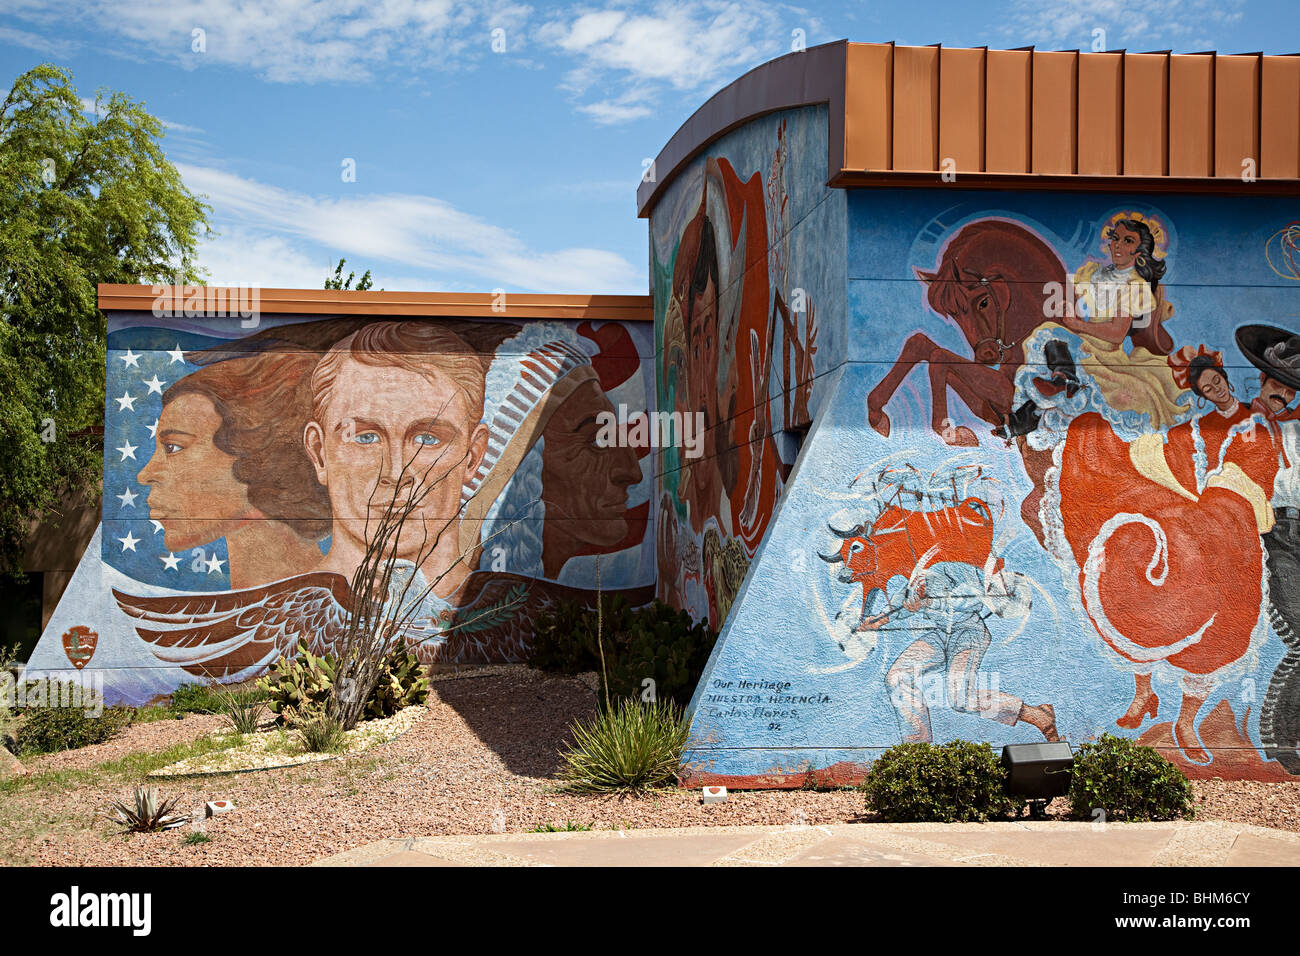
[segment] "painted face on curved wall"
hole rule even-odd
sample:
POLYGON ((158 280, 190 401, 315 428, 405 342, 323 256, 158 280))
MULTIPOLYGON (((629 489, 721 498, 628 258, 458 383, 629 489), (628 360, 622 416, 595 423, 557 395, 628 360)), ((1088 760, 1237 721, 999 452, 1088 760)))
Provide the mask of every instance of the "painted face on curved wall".
POLYGON ((642 472, 634 449, 612 445, 603 447, 598 443, 599 413, 615 410, 594 378, 575 388, 551 416, 543 432, 542 497, 545 504, 544 561, 548 575, 554 576, 570 556, 616 546, 628 534, 627 505, 629 488, 641 480, 642 472))
POLYGON ((249 502, 246 486, 233 477, 234 456, 219 449, 213 440, 223 421, 210 397, 186 392, 164 406, 160 414, 154 453, 136 478, 140 484, 152 486, 147 499, 151 519, 162 523, 166 549, 177 552, 215 541, 260 515, 249 502))
POLYGON ((1263 403, 1266 408, 1275 413, 1281 412, 1288 407, 1297 395, 1296 390, 1261 372, 1261 388, 1258 400, 1263 403))
POLYGON ((1210 368, 1202 372, 1196 383, 1197 389, 1203 397, 1221 409, 1225 409, 1234 403, 1229 385, 1225 377, 1216 369, 1210 368))
POLYGON ((719 397, 716 386, 718 367, 717 314, 717 291, 711 275, 702 292, 691 300, 690 324, 687 329, 688 343, 688 368, 687 385, 691 411, 704 411, 706 423, 718 422, 719 397))

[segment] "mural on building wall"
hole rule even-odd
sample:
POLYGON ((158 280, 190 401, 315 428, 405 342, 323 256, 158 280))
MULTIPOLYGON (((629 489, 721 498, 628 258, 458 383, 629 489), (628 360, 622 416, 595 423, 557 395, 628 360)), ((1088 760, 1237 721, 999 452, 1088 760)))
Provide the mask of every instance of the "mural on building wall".
POLYGON ((834 282, 833 247, 807 234, 823 224, 815 203, 832 195, 842 211, 842 197, 826 189, 811 167, 816 161, 808 146, 825 135, 825 113, 810 108, 774 117, 743 133, 744 141, 700 160, 681 177, 652 220, 652 262, 656 291, 659 409, 703 416, 703 455, 692 459, 669 447, 661 457, 658 520, 658 597, 721 629, 788 480, 801 437, 811 423, 814 386, 825 344, 821 315, 842 307, 843 284, 834 282))
POLYGON ((802 451, 798 472, 695 698, 689 764, 696 779, 789 785, 811 770, 830 780, 857 777, 873 756, 894 743, 962 738, 1007 743, 1125 734, 1159 748, 1191 775, 1291 780, 1300 770, 1300 576, 1300 310, 1295 227, 1270 204, 1170 197, 1163 205, 1104 197, 1000 195, 979 201, 938 191, 860 191, 849 199, 849 323, 855 344, 802 451))
POLYGON ((654 556, 649 524, 652 447, 598 441, 602 415, 644 413, 652 399, 651 329, 638 323, 345 319, 297 321, 264 317, 259 332, 213 332, 213 322, 123 314, 110 324, 103 524, 28 665, 37 670, 69 669, 103 677, 109 698, 140 702, 194 679, 246 680, 304 640, 318 652, 327 650, 345 623, 351 581, 385 507, 419 498, 397 538, 393 602, 412 611, 407 639, 427 663, 483 663, 524 660, 533 616, 557 598, 594 599, 598 560, 602 586, 640 604, 653 597, 654 556))

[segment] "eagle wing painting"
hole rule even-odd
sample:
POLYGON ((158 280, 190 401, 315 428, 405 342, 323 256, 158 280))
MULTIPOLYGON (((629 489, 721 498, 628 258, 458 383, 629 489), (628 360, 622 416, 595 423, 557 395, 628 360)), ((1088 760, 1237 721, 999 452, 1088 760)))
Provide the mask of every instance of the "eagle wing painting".
MULTIPOLYGON (((351 591, 347 579, 335 573, 314 572, 249 590, 199 595, 140 597, 113 590, 120 609, 132 619, 136 632, 159 660, 197 676, 231 682, 249 678, 285 655, 293 656, 302 641, 314 655, 330 653, 345 630, 351 591)), ((513 574, 475 571, 462 588, 458 608, 444 605, 435 613, 418 613, 410 617, 403 636, 423 663, 457 665, 526 662, 534 619, 563 599, 594 607, 597 593, 513 574)), ((619 592, 635 607, 653 599, 653 585, 619 592)))
POLYGON ((320 572, 298 576, 254 589, 213 594, 148 597, 129 595, 114 588, 113 594, 121 610, 133 620, 136 631, 160 661, 179 666, 190 674, 227 681, 240 679, 266 667, 305 641, 312 654, 328 653, 345 626, 350 590, 347 580, 336 573, 320 572))

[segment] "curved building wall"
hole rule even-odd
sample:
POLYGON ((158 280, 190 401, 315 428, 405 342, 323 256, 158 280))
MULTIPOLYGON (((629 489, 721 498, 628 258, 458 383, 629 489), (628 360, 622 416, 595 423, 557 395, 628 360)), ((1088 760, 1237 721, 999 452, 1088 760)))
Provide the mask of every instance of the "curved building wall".
POLYGON ((798 785, 812 770, 824 779, 854 780, 883 749, 900 742, 963 739, 1002 744, 1060 737, 1076 745, 1109 731, 1155 746, 1190 775, 1282 780, 1300 773, 1300 603, 1295 600, 1300 541, 1300 433, 1294 390, 1300 381, 1300 207, 1294 199, 1085 193, 1020 193, 932 189, 854 189, 847 195, 847 308, 841 338, 844 362, 826 362, 810 431, 693 702, 690 779, 748 785, 798 785))
POLYGON ((694 447, 675 442, 661 451, 656 486, 659 597, 720 629, 775 514, 805 434, 827 394, 826 384, 845 352, 845 193, 825 187, 827 108, 807 107, 767 115, 720 139, 679 173, 657 202, 651 218, 651 272, 656 312, 656 369, 659 412, 679 416, 697 438, 694 447))

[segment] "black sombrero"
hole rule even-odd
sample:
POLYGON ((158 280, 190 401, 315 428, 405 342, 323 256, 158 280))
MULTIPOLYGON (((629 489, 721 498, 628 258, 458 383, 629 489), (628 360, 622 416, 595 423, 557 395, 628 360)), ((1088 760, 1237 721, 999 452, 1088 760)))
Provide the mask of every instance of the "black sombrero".
POLYGON ((1284 329, 1263 325, 1248 325, 1237 328, 1235 336, 1238 347, 1251 364, 1284 385, 1300 391, 1300 335, 1284 329))

